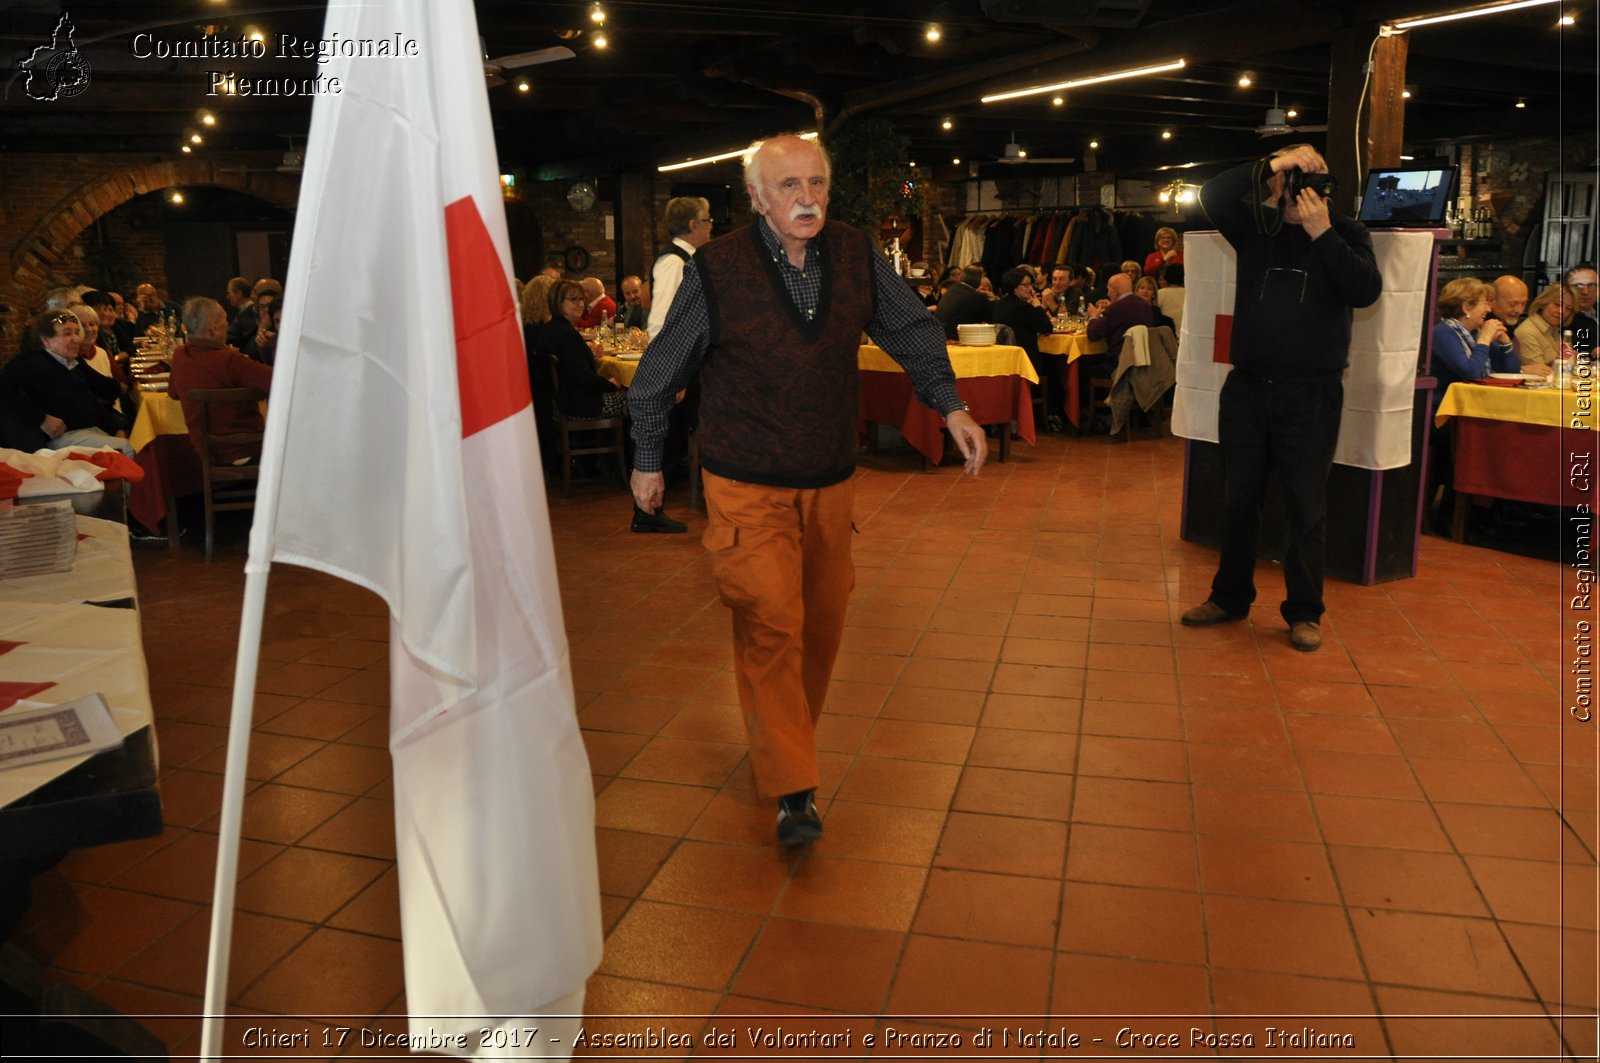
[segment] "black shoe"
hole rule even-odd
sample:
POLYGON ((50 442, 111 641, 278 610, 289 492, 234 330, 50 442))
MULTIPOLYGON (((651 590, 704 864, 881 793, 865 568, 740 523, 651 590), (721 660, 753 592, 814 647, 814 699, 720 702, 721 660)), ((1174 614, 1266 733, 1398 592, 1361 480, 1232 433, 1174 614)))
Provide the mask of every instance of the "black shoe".
POLYGON ((635 505, 630 527, 633 533, 682 533, 687 531, 687 524, 666 516, 663 512, 647 513, 635 505))
POLYGON ((777 837, 779 844, 787 848, 796 848, 806 846, 820 839, 823 834, 822 821, 814 803, 814 791, 808 790, 784 796, 778 800, 777 825, 777 837))
POLYGON ((144 542, 166 542, 166 535, 152 533, 141 524, 130 517, 127 522, 130 537, 133 541, 144 542))

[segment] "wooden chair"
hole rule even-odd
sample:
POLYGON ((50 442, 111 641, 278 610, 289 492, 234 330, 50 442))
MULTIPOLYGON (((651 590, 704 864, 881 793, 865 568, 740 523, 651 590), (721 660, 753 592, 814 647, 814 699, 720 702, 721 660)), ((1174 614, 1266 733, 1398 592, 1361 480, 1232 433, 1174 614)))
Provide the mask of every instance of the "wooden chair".
POLYGON ((214 513, 221 511, 253 510, 260 464, 234 465, 217 458, 216 447, 259 446, 263 438, 260 432, 214 435, 210 426, 211 405, 215 403, 257 403, 267 398, 265 393, 252 388, 191 389, 186 396, 199 406, 199 454, 202 472, 205 542, 205 559, 209 562, 213 555, 214 533, 214 513))
MULTIPOLYGON (((562 495, 569 493, 573 458, 581 456, 615 454, 622 482, 626 486, 629 480, 625 444, 625 419, 621 417, 601 418, 583 418, 566 416, 557 406, 553 413, 559 436, 562 463, 562 495), (574 436, 595 436, 608 432, 611 440, 602 444, 603 436, 585 444, 574 436)), ((555 394, 559 396, 559 373, 553 359, 549 365, 555 394)))

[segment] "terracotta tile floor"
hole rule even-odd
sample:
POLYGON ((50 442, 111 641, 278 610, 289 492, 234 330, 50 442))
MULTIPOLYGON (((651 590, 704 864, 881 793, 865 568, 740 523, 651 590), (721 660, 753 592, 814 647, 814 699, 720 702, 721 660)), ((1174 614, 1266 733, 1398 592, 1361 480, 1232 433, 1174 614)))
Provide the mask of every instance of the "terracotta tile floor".
MULTIPOLYGON (((827 838, 804 855, 774 849, 771 808, 753 796, 729 658, 727 623, 696 536, 631 536, 621 493, 592 485, 551 503, 579 710, 594 773, 608 950, 588 996, 593 1014, 694 1016, 659 1023, 691 1035, 750 1014, 854 1037, 861 1056, 913 1053, 887 1030, 973 1033, 982 1025, 1081 1032, 1253 1034, 1255 1056, 1275 1056, 1263 1028, 1349 1033, 1360 1057, 1594 1057, 1596 992, 1595 735, 1562 710, 1570 631, 1558 564, 1425 538, 1417 578, 1373 587, 1331 583, 1324 650, 1295 654, 1276 613, 1280 574, 1261 565, 1262 601, 1245 624, 1191 631, 1175 618, 1205 596, 1215 555, 1178 539, 1182 445, 1147 439, 1121 446, 1049 436, 973 481, 948 468, 922 473, 901 453, 867 458, 858 483, 857 587, 827 714, 819 728, 827 838)), ((365 591, 285 567, 273 574, 256 717, 231 984, 235 1009, 249 1014, 401 1014, 383 608, 365 591)), ((149 547, 136 551, 147 651, 161 734, 167 827, 163 836, 75 854, 41 877, 17 943, 62 979, 146 1020, 175 1053, 194 1053, 244 541, 234 525, 215 564, 149 547)), ((615 1017, 595 1027, 626 1031, 647 1021, 615 1017)))

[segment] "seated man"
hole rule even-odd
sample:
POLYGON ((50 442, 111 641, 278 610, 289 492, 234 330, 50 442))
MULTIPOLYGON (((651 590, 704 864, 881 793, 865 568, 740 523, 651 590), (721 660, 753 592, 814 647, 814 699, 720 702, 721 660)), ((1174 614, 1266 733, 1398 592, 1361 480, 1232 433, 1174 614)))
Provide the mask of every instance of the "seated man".
POLYGON ((1109 376, 1118 364, 1124 339, 1128 329, 1136 325, 1152 326, 1154 322, 1151 303, 1134 294, 1134 283, 1127 273, 1119 272, 1110 276, 1107 282, 1107 302, 1090 305, 1086 332, 1089 339, 1105 341, 1107 348, 1105 354, 1085 356, 1078 361, 1087 376, 1109 376))
POLYGON ((934 314, 943 326, 948 340, 954 340, 958 337, 957 326, 962 324, 989 323, 992 319, 992 302, 977 289, 985 280, 981 270, 972 266, 963 267, 960 280, 949 285, 940 299, 934 314))
POLYGON ((615 302, 605 292, 603 282, 595 277, 585 277, 581 282, 586 301, 584 313, 574 325, 580 330, 599 326, 606 319, 616 317, 617 309, 615 302))
MULTIPOLYGON (((181 402, 190 437, 198 452, 200 445, 200 405, 188 396, 195 389, 250 387, 266 392, 271 388, 272 367, 251 359, 225 342, 228 328, 227 313, 217 301, 202 296, 189 299, 183 307, 183 321, 188 334, 187 342, 173 352, 168 394, 181 402)), ((261 432, 265 425, 257 402, 217 404, 210 407, 210 427, 212 436, 261 432)), ((230 464, 247 464, 259 458, 259 446, 217 446, 213 459, 230 464)), ((270 312, 275 331, 281 304, 273 300, 270 312)))
POLYGON ((74 309, 48 310, 35 321, 42 347, 16 355, 0 372, 0 432, 7 444, 21 450, 113 447, 131 458, 135 452, 126 439, 125 426, 112 406, 122 393, 116 381, 81 364, 82 324, 74 309))

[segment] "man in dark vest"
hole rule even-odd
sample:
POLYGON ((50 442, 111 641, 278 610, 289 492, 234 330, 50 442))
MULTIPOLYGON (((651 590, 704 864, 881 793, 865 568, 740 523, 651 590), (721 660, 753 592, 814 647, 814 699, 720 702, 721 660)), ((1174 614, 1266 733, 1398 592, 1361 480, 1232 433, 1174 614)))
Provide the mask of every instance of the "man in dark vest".
POLYGON ((713 228, 709 202, 702 197, 675 197, 668 202, 665 212, 665 223, 671 242, 652 267, 651 306, 648 319, 648 331, 652 340, 660 333, 688 262, 698 248, 710 240, 713 228))
POLYGON ((984 435, 957 394, 941 326, 859 230, 826 221, 830 162, 816 142, 789 134, 758 143, 746 154, 745 177, 757 222, 709 243, 691 261, 661 333, 651 342, 629 392, 636 449, 632 487, 637 507, 652 514, 662 502, 661 444, 674 394, 698 371, 702 387, 699 436, 709 523, 704 535, 722 600, 732 609, 735 666, 758 794, 778 802, 777 838, 785 847, 807 845, 823 834, 813 795, 819 781, 814 733, 839 645, 854 574, 851 553, 854 456, 860 404, 858 349, 863 330, 903 366, 922 402, 940 412, 973 475, 987 458, 984 435))

